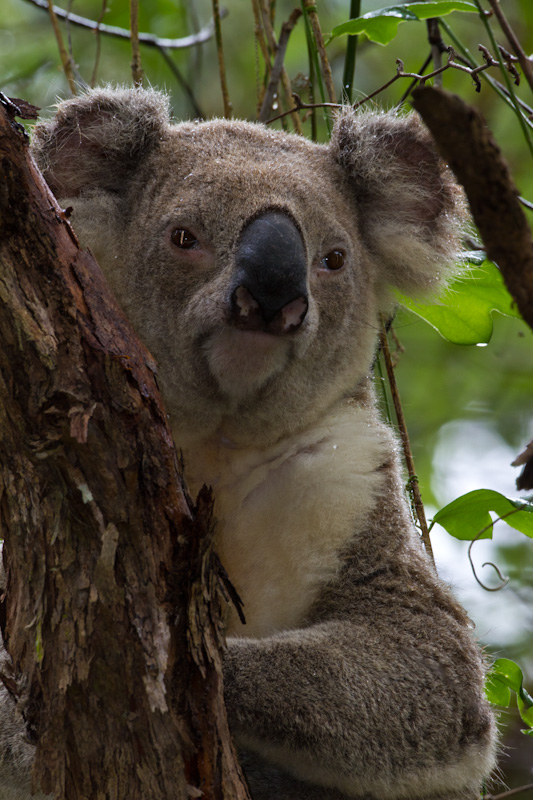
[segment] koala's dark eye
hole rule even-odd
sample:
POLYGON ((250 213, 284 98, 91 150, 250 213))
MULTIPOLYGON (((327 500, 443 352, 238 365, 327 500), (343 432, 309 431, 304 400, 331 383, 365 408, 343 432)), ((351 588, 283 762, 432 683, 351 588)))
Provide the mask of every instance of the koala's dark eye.
POLYGON ((193 249, 197 247, 199 243, 195 236, 189 230, 177 228, 172 232, 171 237, 172 242, 181 249, 193 249))
POLYGON ((321 264, 324 268, 332 271, 339 270, 343 266, 345 261, 345 257, 343 251, 338 250, 331 251, 323 257, 321 264))

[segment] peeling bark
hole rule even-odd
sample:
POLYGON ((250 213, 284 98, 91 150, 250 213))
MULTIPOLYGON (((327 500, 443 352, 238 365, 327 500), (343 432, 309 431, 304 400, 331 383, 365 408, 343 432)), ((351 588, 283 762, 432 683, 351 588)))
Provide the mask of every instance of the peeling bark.
POLYGON ((5 105, 0 110, 0 527, 6 566, 5 639, 12 658, 19 702, 28 725, 38 739, 33 786, 60 799, 177 800, 203 792, 204 798, 248 798, 229 735, 223 703, 220 646, 223 636, 221 622, 223 600, 218 561, 212 550, 211 499, 205 490, 193 509, 183 489, 176 454, 157 389, 155 364, 122 315, 90 253, 81 250, 66 218, 28 154, 26 135, 5 105))

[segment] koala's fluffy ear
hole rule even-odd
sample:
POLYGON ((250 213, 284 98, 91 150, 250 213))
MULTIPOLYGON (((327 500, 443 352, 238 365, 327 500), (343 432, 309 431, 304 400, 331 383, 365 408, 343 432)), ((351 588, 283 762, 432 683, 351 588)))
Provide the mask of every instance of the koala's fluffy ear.
POLYGON ((155 145, 169 124, 168 98, 158 92, 134 89, 107 89, 103 88, 60 103, 55 118, 49 122, 39 123, 35 128, 32 143, 32 152, 53 192, 59 197, 76 197, 85 189, 101 190, 114 192, 123 187, 137 164, 155 145))
POLYGON ((357 198, 361 216, 361 233, 367 245, 385 271, 383 280, 405 291, 419 293, 434 290, 450 274, 461 253, 460 236, 465 227, 466 214, 462 193, 454 182, 450 171, 439 158, 430 136, 415 113, 404 116, 391 112, 386 114, 358 113, 348 110, 339 117, 334 128, 330 147, 334 157, 347 171, 357 198))

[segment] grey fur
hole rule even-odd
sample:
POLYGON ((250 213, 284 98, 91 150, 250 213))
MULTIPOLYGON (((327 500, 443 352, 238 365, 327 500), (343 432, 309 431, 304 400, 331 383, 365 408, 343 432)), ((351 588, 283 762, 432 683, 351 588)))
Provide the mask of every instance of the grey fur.
POLYGON ((64 204, 74 206, 73 226, 95 254, 130 319, 155 356, 176 443, 184 452, 186 477, 193 493, 206 481, 214 486, 218 550, 245 604, 246 627, 228 612, 228 649, 225 659, 225 691, 231 727, 240 747, 254 800, 463 800, 474 797, 494 761, 494 722, 483 692, 484 666, 466 615, 432 571, 421 548, 403 493, 396 440, 379 419, 369 378, 381 313, 391 309, 390 287, 431 294, 446 278, 457 259, 464 217, 461 196, 416 116, 342 113, 327 146, 243 121, 170 124, 165 98, 152 91, 103 89, 60 104, 55 119, 37 126, 32 150, 52 187, 64 204), (229 294, 240 237, 248 222, 271 210, 287 214, 300 231, 307 255, 309 308, 303 324, 291 335, 267 336, 232 326, 229 294), (177 228, 194 232, 199 247, 183 251, 170 238, 177 228), (321 259, 334 249, 344 252, 345 266, 328 272, 321 259))

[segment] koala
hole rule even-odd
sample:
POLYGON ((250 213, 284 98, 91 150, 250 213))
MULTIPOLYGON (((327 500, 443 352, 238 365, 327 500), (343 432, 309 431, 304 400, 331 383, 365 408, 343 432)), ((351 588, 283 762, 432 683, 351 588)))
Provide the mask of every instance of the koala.
MULTIPOLYGON (((254 800, 474 800, 494 763, 495 724, 483 691, 484 664, 466 614, 436 575, 424 552, 404 494, 397 440, 379 415, 371 378, 381 320, 392 312, 394 288, 421 295, 435 292, 457 262, 464 212, 461 195, 416 115, 339 112, 328 145, 245 121, 170 122, 167 98, 155 91, 104 88, 59 104, 55 118, 36 127, 32 152, 61 204, 72 207, 73 228, 95 255, 123 309, 158 363, 158 377, 191 494, 206 484, 214 489, 218 554, 244 604, 245 624, 228 609, 224 685, 229 720, 254 800)), ((8 756, 15 736, 23 735, 6 696, 2 713, 11 722, 0 730, 0 749, 8 754, 0 768, 1 798, 30 798, 4 787, 28 784, 31 744, 19 758, 8 756)))

